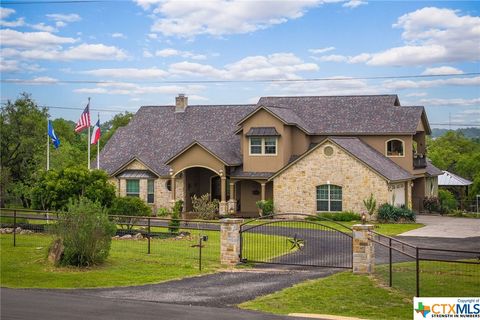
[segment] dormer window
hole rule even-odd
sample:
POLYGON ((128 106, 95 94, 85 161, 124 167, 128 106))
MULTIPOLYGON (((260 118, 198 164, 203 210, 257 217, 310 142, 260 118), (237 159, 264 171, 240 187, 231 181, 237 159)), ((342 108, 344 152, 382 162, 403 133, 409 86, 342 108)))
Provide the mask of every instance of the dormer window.
POLYGON ((275 137, 250 137, 250 155, 276 155, 277 153, 277 138, 275 137))
POLYGON ((281 135, 276 131, 275 127, 252 127, 247 133, 246 135, 249 139, 249 155, 277 155, 277 143, 278 139, 277 137, 281 135))
POLYGON ((396 139, 391 139, 386 142, 386 152, 387 156, 392 157, 403 157, 404 155, 404 143, 402 140, 396 139))

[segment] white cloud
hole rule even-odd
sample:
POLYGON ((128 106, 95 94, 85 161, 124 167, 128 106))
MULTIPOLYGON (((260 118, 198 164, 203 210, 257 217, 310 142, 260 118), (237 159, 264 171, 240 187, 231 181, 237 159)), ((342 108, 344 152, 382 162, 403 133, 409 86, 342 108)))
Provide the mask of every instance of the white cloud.
POLYGON ((460 107, 467 106, 480 105, 480 98, 467 99, 461 98, 452 98, 448 99, 436 98, 432 98, 430 99, 422 99, 421 98, 420 103, 426 106, 451 106, 460 107))
POLYGON ((58 83, 58 79, 57 79, 50 77, 45 76, 43 77, 37 77, 33 79, 29 80, 19 79, 7 79, 8 81, 13 82, 17 82, 21 83, 25 85, 48 85, 58 83))
POLYGON ((408 94, 405 96, 410 97, 423 97, 429 95, 425 92, 415 92, 413 93, 408 94))
POLYGON ((196 60, 203 60, 207 58, 206 55, 200 54, 196 54, 189 51, 183 51, 171 48, 165 48, 167 49, 158 50, 155 52, 155 56, 162 57, 168 57, 179 56, 184 58, 188 58, 196 60))
POLYGON ((6 8, 1 8, 0 6, 0 19, 3 19, 8 18, 8 17, 16 12, 14 9, 6 8))
POLYGON ((47 25, 43 23, 37 23, 39 24, 31 25, 29 26, 33 28, 33 29, 47 32, 52 33, 52 32, 56 32, 59 30, 54 27, 47 25))
POLYGON ((447 66, 440 66, 442 67, 437 67, 427 68, 423 73, 422 71, 422 75, 437 75, 456 74, 461 74, 465 73, 463 71, 453 67, 447 66))
POLYGON ((455 78, 432 80, 424 80, 420 81, 408 80, 388 80, 383 82, 382 87, 393 90, 411 89, 422 88, 428 88, 442 86, 450 86, 448 85, 457 86, 480 86, 480 77, 463 77, 461 78, 455 78))
POLYGON ((151 52, 145 49, 143 52, 143 57, 148 58, 150 58, 154 56, 151 52))
POLYGON ((393 65, 394 66, 417 65, 445 62, 462 61, 479 61, 480 17, 467 15, 461 15, 458 10, 435 8, 437 7, 426 7, 404 15, 398 18, 397 23, 393 26, 403 29, 402 37, 406 45, 388 49, 382 52, 370 54, 367 64, 375 66, 393 65))
POLYGON ((277 53, 266 56, 249 56, 230 64, 225 65, 222 69, 209 65, 183 61, 178 63, 171 64, 169 70, 173 75, 194 76, 223 79, 297 79, 301 78, 297 73, 304 72, 318 71, 318 66, 313 63, 306 63, 291 53, 277 53))
POLYGON ((157 39, 158 37, 158 35, 154 33, 149 33, 148 36, 148 38, 153 39, 157 39))
POLYGON ((369 3, 367 1, 355 0, 351 0, 341 5, 344 7, 350 8, 352 9, 357 7, 361 5, 365 5, 369 3))
MULTIPOLYGON (((188 95, 197 93, 201 92, 204 88, 203 86, 195 85, 189 85, 185 86, 175 85, 151 86, 143 86, 132 83, 118 82, 116 83, 99 83, 96 87, 90 88, 83 88, 75 89, 74 92, 79 93, 101 94, 124 95, 133 95, 156 94, 167 94, 172 95, 177 94, 180 92, 186 93, 188 95)), ((201 96, 194 96, 198 98, 201 96)))
POLYGON ((77 14, 60 14, 56 13, 58 14, 47 14, 46 17, 52 20, 55 21, 69 22, 68 23, 81 21, 81 17, 77 14))
POLYGON ((17 60, 8 60, 0 59, 0 72, 7 73, 18 72, 22 71, 23 72, 40 72, 45 70, 46 69, 42 68, 37 64, 33 64, 23 63, 17 60))
POLYGON ((300 18, 309 9, 320 5, 325 2, 336 2, 335 0, 331 1, 314 0, 278 1, 246 1, 238 0, 186 1, 167 0, 163 1, 149 0, 135 0, 145 11, 154 8, 153 13, 158 15, 151 28, 153 32, 161 33, 167 36, 175 36, 189 38, 204 34, 218 36, 230 34, 239 34, 251 32, 287 22, 288 20, 300 18))
POLYGON ((14 21, 10 21, 0 20, 0 26, 5 27, 13 28, 23 26, 25 25, 25 19, 22 17, 14 21))
POLYGON ((99 77, 126 78, 146 79, 149 78, 162 78, 169 74, 162 69, 154 68, 145 69, 129 68, 118 68, 116 69, 99 69, 84 71, 82 73, 91 75, 99 77))
POLYGON ((22 59, 35 60, 122 60, 127 58, 127 54, 122 50, 114 46, 109 46, 102 44, 82 44, 63 50, 56 48, 33 49, 21 50, 10 48, 1 49, 1 55, 4 57, 14 57, 22 59))
POLYGON ((0 37, 2 40, 2 45, 7 46, 28 48, 32 48, 47 47, 56 46, 64 44, 73 43, 77 41, 76 39, 68 37, 62 37, 54 35, 48 32, 20 32, 15 30, 9 29, 0 29, 0 37))
POLYGON ((111 36, 113 38, 122 38, 126 39, 126 37, 123 33, 115 32, 117 33, 112 33, 111 36))
POLYGON ((331 46, 331 47, 320 48, 314 49, 309 49, 308 51, 313 54, 320 54, 334 50, 335 50, 335 47, 331 46))
POLYGON ((315 57, 311 57, 315 60, 316 60, 324 62, 345 62, 349 60, 349 58, 345 56, 341 55, 327 55, 325 56, 315 57))

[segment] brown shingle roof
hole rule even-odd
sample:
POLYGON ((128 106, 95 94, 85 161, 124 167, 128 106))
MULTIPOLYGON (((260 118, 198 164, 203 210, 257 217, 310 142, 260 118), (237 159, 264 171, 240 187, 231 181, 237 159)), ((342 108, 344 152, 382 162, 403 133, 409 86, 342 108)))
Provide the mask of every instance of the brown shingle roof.
POLYGON ((134 157, 138 158, 150 168, 160 175, 168 175, 169 167, 163 163, 176 154, 194 141, 199 142, 214 153, 225 162, 232 165, 237 165, 242 162, 239 155, 240 137, 234 134, 236 122, 255 109, 255 105, 217 105, 215 106, 188 106, 183 113, 174 113, 175 106, 153 106, 141 107, 127 126, 119 129, 111 138, 100 154, 101 168, 111 174, 134 157))
POLYGON ((395 95, 377 95, 373 96, 317 96, 295 97, 262 97, 256 105, 265 107, 273 112, 287 123, 295 124, 309 133, 318 135, 384 134, 397 134, 401 133, 408 134, 414 134, 424 109, 423 107, 405 107, 395 106, 399 98, 395 95))

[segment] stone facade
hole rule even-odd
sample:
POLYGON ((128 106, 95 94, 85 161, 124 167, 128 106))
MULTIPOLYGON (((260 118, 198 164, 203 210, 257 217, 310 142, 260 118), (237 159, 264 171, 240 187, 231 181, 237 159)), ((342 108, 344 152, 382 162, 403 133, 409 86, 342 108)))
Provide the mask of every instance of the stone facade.
POLYGON ((221 249, 220 256, 221 264, 228 266, 233 266, 237 265, 240 261, 240 229, 243 219, 221 219, 221 228, 220 241, 221 249))
POLYGON ((375 262, 375 257, 374 244, 369 238, 369 231, 374 229, 374 225, 362 225, 358 224, 352 226, 353 234, 353 274, 370 274, 374 272, 375 262))
POLYGON ((296 213, 313 214, 317 213, 316 186, 327 184, 342 186, 342 211, 351 210, 359 213, 365 211, 363 201, 373 193, 378 205, 389 201, 389 192, 386 180, 361 162, 347 153, 342 149, 331 143, 325 143, 287 169, 273 180, 275 209, 277 213, 296 213), (328 146, 333 147, 333 154, 329 156, 325 154, 324 149, 328 146))

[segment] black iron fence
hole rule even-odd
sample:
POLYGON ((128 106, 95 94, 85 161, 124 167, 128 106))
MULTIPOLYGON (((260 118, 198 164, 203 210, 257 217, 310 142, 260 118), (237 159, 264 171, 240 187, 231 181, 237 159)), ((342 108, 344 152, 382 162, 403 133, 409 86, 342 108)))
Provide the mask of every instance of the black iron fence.
POLYGON ((370 240, 374 242, 376 259, 375 272, 376 277, 384 284, 401 290, 413 296, 452 297, 480 296, 480 251, 470 251, 420 247, 371 231, 370 240))
MULTIPOLYGON (((128 253, 133 257, 137 254, 146 254, 159 257, 159 262, 166 256, 175 256, 180 261, 194 265, 201 269, 205 266, 218 265, 220 260, 220 225, 219 221, 194 220, 131 216, 110 215, 109 219, 115 223, 117 227, 116 234, 112 237, 111 254, 116 254, 117 252, 128 253)), ((56 224, 62 217, 61 212, 15 209, 6 209, 0 208, 0 233, 2 245, 8 245, 7 241, 11 238, 11 245, 21 247, 48 248, 52 242, 55 234, 54 229, 56 224)))

